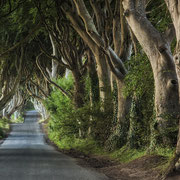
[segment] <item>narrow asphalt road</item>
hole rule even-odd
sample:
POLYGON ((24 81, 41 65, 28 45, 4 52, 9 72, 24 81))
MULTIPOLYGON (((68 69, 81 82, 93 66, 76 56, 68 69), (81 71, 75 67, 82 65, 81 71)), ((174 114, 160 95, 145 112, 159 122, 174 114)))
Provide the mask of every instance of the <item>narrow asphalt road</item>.
POLYGON ((28 111, 26 114, 25 122, 21 124, 12 124, 12 131, 8 137, 0 147, 0 180, 109 180, 106 176, 85 168, 81 167, 77 165, 75 160, 57 151, 52 147, 46 144, 45 142, 36 117, 37 113, 34 111, 28 111))

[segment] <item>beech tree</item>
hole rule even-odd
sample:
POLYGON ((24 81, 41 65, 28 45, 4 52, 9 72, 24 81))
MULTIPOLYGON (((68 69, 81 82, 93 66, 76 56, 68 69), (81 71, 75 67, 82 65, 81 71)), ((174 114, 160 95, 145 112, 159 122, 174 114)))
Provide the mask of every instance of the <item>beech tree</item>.
POLYGON ((3 117, 5 117, 9 119, 10 119, 12 114, 13 114, 17 111, 18 111, 22 108, 25 103, 26 98, 26 94, 23 93, 23 91, 19 89, 18 91, 17 89, 15 94, 9 103, 3 110, 3 117))
MULTIPOLYGON (((125 124, 128 128, 128 121, 126 118, 131 104, 128 98, 123 98, 122 91, 124 84, 123 80, 127 72, 127 71, 123 63, 125 61, 129 58, 132 46, 130 38, 123 14, 121 1, 116 1, 112 4, 117 8, 113 9, 109 1, 103 3, 92 1, 91 0, 89 5, 92 9, 92 13, 96 16, 93 19, 88 10, 83 0, 78 1, 74 1, 71 5, 72 7, 65 3, 60 6, 72 24, 74 28, 91 50, 95 58, 97 66, 97 71, 99 82, 100 94, 100 98, 105 100, 109 98, 111 91, 110 72, 112 72, 116 78, 117 82, 118 90, 118 112, 117 116, 118 122, 117 124, 123 127, 125 124), (114 50, 112 49, 111 44, 114 46, 114 50), (103 7, 104 11, 103 13, 101 9, 103 7), (123 61, 119 59, 123 57, 123 61), (121 6, 121 11, 119 10, 121 6), (121 28, 120 25, 120 21, 121 23, 121 28), (114 10, 114 14, 112 13, 114 10), (76 10, 73 9, 76 8, 76 10)), ((123 133, 122 133, 123 138, 127 136, 123 133)), ((120 130, 124 129, 124 133, 128 131, 123 128, 120 130)))
MULTIPOLYGON (((51 97, 55 91, 62 95, 59 99, 67 96, 66 100, 59 104, 57 99, 53 97, 49 107, 55 115, 59 124, 55 124, 56 120, 52 121, 54 126, 59 126, 64 125, 65 129, 63 132, 68 134, 67 125, 76 128, 70 132, 75 132, 78 138, 78 128, 88 132, 97 141, 99 136, 103 136, 101 144, 105 145, 108 140, 114 142, 120 147, 128 143, 128 135, 132 132, 131 128, 138 133, 142 127, 132 128, 136 126, 129 119, 130 109, 139 112, 148 106, 142 107, 144 105, 139 106, 137 111, 135 104, 136 94, 132 88, 131 99, 129 96, 125 97, 123 91, 127 83, 125 77, 127 77, 131 67, 125 64, 133 56, 132 60, 140 58, 149 59, 153 72, 155 83, 155 95, 154 100, 156 116, 152 124, 157 136, 157 145, 173 147, 176 142, 176 130, 172 129, 177 125, 179 118, 179 103, 180 55, 179 2, 174 0, 164 0, 162 5, 166 8, 166 4, 172 18, 173 26, 171 24, 167 30, 162 33, 156 29, 154 20, 150 19, 151 11, 145 12, 149 2, 153 9, 155 1, 133 0, 98 1, 92 0, 71 0, 73 1, 48 0, 41 2, 36 0, 24 1, 18 1, 14 2, 12 1, 7 1, 11 4, 4 4, 5 1, 0 2, 0 7, 7 7, 0 12, 0 23, 4 25, 0 27, 1 45, 0 49, 1 53, 0 58, 0 89, 1 93, 0 104, 0 109, 4 109, 5 114, 12 114, 29 96, 35 107, 42 115, 45 119, 51 116, 44 105, 44 101, 51 97), (64 77, 65 73, 67 69, 71 72, 74 80, 73 92, 59 86, 59 77, 64 77), (62 119, 58 118, 61 112, 56 113, 67 99, 69 100, 63 113, 69 113, 66 117, 68 123, 60 122, 65 116, 62 115, 62 119), (177 44, 175 48, 174 55, 171 51, 173 38, 176 37, 177 44), (90 88, 85 89, 87 78, 87 71, 90 78, 91 84, 90 88), (23 88, 24 98, 16 96, 21 89, 19 88, 23 88), (112 92, 118 90, 115 94, 117 97, 116 101, 112 101, 112 92), (98 101, 103 100, 103 105, 95 109, 98 101), (114 107, 118 107, 117 111, 112 112, 114 107), (74 115, 68 111, 68 108, 73 111, 74 115), (78 117, 70 119, 73 115, 78 117), (11 17, 6 19, 6 23, 4 17, 11 17), (91 92, 86 93, 87 89, 91 92), (13 23, 17 21, 17 25, 13 23), (146 53, 147 57, 143 54, 146 53)), ((178 139, 175 156, 172 162, 168 172, 173 170, 180 156, 180 139, 178 139)), ((146 123, 141 115, 138 120, 142 118, 142 124, 146 126, 149 131, 152 120, 148 117, 146 123)), ((146 147, 150 144, 151 138, 147 136, 146 147)), ((153 116, 153 104, 149 115, 153 116)), ((138 141, 133 135, 131 140, 138 141)), ((137 60, 134 64, 140 68, 137 60)), ((153 95, 152 88, 149 96, 153 95)), ((141 79, 143 73, 138 76, 141 79)), ((56 131, 61 131, 57 127, 56 131)), ((70 90, 73 88, 69 86, 70 90)))
MULTIPOLYGON (((177 76, 178 76, 179 94, 179 98, 180 96, 180 27, 180 2, 175 0, 169 1, 171 0, 164 0, 166 4, 172 19, 174 31, 175 28, 176 44, 176 45, 173 56, 176 67, 177 76)), ((175 154, 173 160, 172 160, 170 165, 166 174, 168 174, 172 172, 176 169, 176 164, 177 166, 180 156, 180 136, 179 134, 178 137, 176 149, 175 154)), ((175 32, 171 31, 171 37, 174 37, 173 34, 175 32)), ((179 120, 179 133, 180 135, 180 118, 179 120)))
POLYGON ((178 82, 177 77, 175 66, 170 48, 170 44, 173 38, 168 37, 172 34, 165 33, 163 35, 155 29, 146 16, 145 8, 146 2, 141 0, 131 1, 133 0, 123 0, 123 5, 125 12, 125 16, 127 20, 129 25, 148 57, 150 61, 152 68, 154 76, 155 84, 155 106, 157 125, 160 135, 161 133, 162 142, 167 145, 171 146, 173 142, 169 134, 170 133, 165 133, 172 125, 177 123, 179 110, 178 82))
POLYGON ((97 65, 97 71, 99 82, 100 97, 104 100, 108 99, 108 97, 110 97, 111 90, 110 85, 110 79, 108 67, 106 61, 103 59, 105 59, 104 55, 101 50, 91 37, 88 33, 89 32, 93 32, 97 33, 97 31, 92 19, 87 10, 83 1, 78 4, 75 2, 76 7, 80 16, 84 21, 84 26, 78 14, 74 14, 74 12, 70 11, 70 8, 72 7, 64 7, 63 10, 64 12, 70 20, 74 28, 78 33, 91 50, 93 53, 95 57, 97 65), (80 10, 84 10, 83 11, 83 15, 79 13, 82 13, 80 10), (82 17, 85 15, 87 17, 82 17), (79 8, 79 4, 81 5, 79 8), (86 26, 86 30, 84 29, 86 26), (90 29, 87 28, 92 28, 90 29), (89 23, 89 27, 88 25, 89 23), (93 27, 93 31, 92 29, 93 27))
POLYGON ((5 65, 1 75, 1 85, 2 89, 1 90, 0 105, 0 109, 3 109, 6 105, 6 104, 10 102, 16 92, 17 89, 20 83, 22 76, 23 68, 24 52, 24 47, 21 47, 20 54, 18 55, 17 53, 15 61, 13 66, 14 66, 11 70, 11 72, 15 71, 15 77, 12 76, 8 76, 9 71, 7 71, 8 66, 8 63, 3 64, 5 65), (17 65, 18 64, 20 65, 17 65))
POLYGON ((52 58, 57 61, 55 62, 60 64, 62 68, 70 70, 72 73, 74 81, 74 96, 73 94, 74 102, 76 107, 82 107, 85 102, 84 99, 85 94, 84 90, 85 86, 84 83, 84 79, 86 72, 86 62, 87 61, 83 62, 83 58, 85 47, 82 40, 80 39, 76 33, 71 28, 66 25, 62 26, 59 24, 57 24, 56 29, 56 35, 54 31, 53 34, 54 32, 54 36, 51 38, 55 41, 58 54, 60 55, 55 56, 51 56, 41 45, 42 50, 48 57, 52 57, 52 58))

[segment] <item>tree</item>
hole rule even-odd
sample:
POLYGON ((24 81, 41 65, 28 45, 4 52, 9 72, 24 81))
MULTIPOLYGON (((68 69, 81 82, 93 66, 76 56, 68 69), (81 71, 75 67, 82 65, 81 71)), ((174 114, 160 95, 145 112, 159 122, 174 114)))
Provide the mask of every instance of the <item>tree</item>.
MULTIPOLYGON (((179 92, 179 97, 180 95, 180 12, 180 2, 179 2, 175 0, 169 1, 171 0, 164 0, 170 13, 172 20, 174 26, 172 27, 172 31, 169 31, 169 34, 171 34, 171 39, 173 36, 174 30, 175 28, 176 42, 176 47, 174 53, 174 61, 176 66, 176 70, 178 78, 179 92)), ((166 174, 168 174, 174 171, 176 168, 175 166, 178 161, 179 161, 180 155, 180 118, 179 121, 179 132, 176 149, 174 157, 170 164, 170 165, 166 174)))
POLYGON ((153 71, 155 82, 155 106, 157 125, 160 134, 162 139, 162 143, 170 146, 175 142, 171 138, 169 130, 173 125, 177 123, 178 117, 179 107, 178 84, 176 72, 172 54, 170 48, 171 38, 165 37, 159 32, 155 28, 146 17, 145 8, 145 1, 139 0, 134 1, 128 0, 123 0, 123 6, 125 10, 125 16, 127 20, 129 25, 148 57, 150 61, 153 71))
MULTIPOLYGON (((124 85, 123 81, 126 74, 127 70, 124 65, 123 61, 125 62, 129 58, 130 54, 132 45, 128 31, 126 25, 124 17, 123 19, 122 5, 120 10, 120 4, 122 4, 118 0, 110 4, 110 2, 108 1, 102 3, 100 2, 90 1, 90 4, 86 3, 82 1, 76 1, 70 5, 65 3, 60 5, 62 9, 74 28, 91 50, 95 58, 97 66, 97 72, 99 81, 100 97, 105 102, 110 99, 111 95, 110 71, 112 72, 117 79, 118 93, 118 105, 117 124, 123 127, 125 124, 128 128, 128 120, 125 118, 129 111, 130 105, 131 104, 128 98, 124 98, 122 94, 122 90, 124 85), (94 18, 89 14, 95 14, 94 18), (104 12, 100 11, 103 7, 104 12), (122 23, 120 28, 119 22, 122 23), (114 50, 113 50, 111 46, 114 46, 114 50), (112 13, 114 10, 114 14, 112 13)), ((123 140, 127 136, 123 132, 123 140)), ((124 132, 127 132, 127 129, 124 129, 124 132)))

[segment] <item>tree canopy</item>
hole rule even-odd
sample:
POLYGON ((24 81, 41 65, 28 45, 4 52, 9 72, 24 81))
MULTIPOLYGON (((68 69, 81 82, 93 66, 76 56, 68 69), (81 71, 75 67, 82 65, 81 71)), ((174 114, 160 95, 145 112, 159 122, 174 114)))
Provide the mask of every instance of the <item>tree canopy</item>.
POLYGON ((180 156, 180 139, 176 140, 178 136, 179 108, 179 61, 180 47, 179 2, 175 0, 96 0, 65 0, 46 0, 42 1, 34 0, 0 1, 0 102, 1 116, 9 118, 16 112, 20 112, 31 101, 36 109, 48 123, 50 138, 58 144, 69 138, 78 138, 82 139, 91 138, 108 150, 112 150, 126 146, 130 148, 140 148, 145 147, 150 151, 154 151, 158 146, 176 148, 176 152, 166 174, 173 171, 180 156))

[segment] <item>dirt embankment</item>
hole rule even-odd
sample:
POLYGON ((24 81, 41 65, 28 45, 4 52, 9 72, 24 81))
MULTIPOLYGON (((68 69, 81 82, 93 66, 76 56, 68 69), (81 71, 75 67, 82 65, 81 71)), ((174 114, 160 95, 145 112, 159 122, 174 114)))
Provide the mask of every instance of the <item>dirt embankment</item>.
MULTIPOLYGON (((79 165, 95 169, 100 172, 106 174, 109 178, 111 180, 161 180, 160 172, 161 172, 162 165, 166 163, 167 161, 168 160, 164 157, 155 155, 147 155, 132 161, 128 163, 124 163, 122 164, 113 160, 109 159, 109 157, 103 156, 101 156, 87 155, 83 153, 73 149, 67 150, 62 150, 58 149, 58 147, 48 139, 47 133, 46 129, 42 128, 45 134, 45 139, 47 143, 52 145, 59 151, 72 157, 76 159, 79 165)), ((167 180, 180 180, 180 172, 176 172, 172 177, 167 178, 167 180)))
POLYGON ((65 152, 64 153, 69 155, 77 159, 78 163, 82 166, 86 166, 91 168, 95 168, 98 171, 107 175, 110 179, 111 180, 160 180, 158 168, 157 168, 160 164, 164 162, 166 160, 162 157, 160 156, 145 156, 130 162, 131 163, 121 164, 119 163, 109 159, 108 157, 94 156, 88 155, 90 156, 84 155, 79 153, 74 150, 70 150, 65 152))
MULTIPOLYGON (((103 156, 99 156, 85 155, 75 150, 71 149, 72 150, 64 151, 62 152, 74 158, 75 158, 79 164, 79 165, 84 166, 91 168, 93 168, 102 173, 106 174, 110 179, 111 180, 162 180, 161 171, 162 173, 162 167, 167 161, 166 157, 155 155, 147 155, 132 161, 128 163, 125 163, 121 164, 112 160, 111 160, 107 157, 103 156)), ((176 172, 170 177, 166 178, 166 180, 180 180, 180 172, 176 172)))

